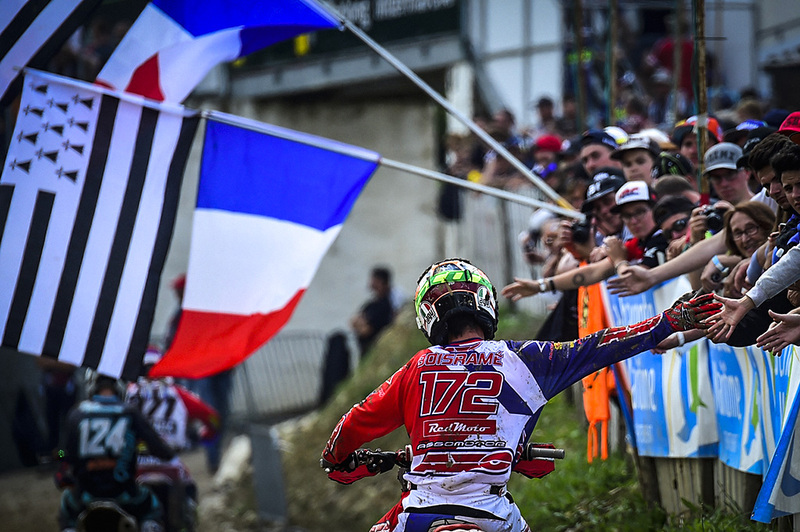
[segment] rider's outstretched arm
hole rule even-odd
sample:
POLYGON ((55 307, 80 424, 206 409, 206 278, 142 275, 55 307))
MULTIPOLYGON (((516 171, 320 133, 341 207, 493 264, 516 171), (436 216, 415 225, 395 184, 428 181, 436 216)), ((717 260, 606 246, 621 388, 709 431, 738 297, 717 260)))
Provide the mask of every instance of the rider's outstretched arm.
POLYGON ((715 301, 712 294, 705 294, 685 302, 678 302, 665 312, 633 325, 605 329, 593 334, 571 342, 542 342, 532 341, 521 346, 520 355, 536 377, 544 395, 548 399, 592 372, 653 348, 676 331, 684 331, 708 327, 701 321, 721 309, 721 304, 715 301))

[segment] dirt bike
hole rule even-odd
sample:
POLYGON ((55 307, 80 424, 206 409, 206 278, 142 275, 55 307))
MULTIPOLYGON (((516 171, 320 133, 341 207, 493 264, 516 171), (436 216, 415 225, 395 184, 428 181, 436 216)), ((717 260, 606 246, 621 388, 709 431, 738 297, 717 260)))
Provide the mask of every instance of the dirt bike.
MULTIPOLYGON (((187 470, 180 464, 164 462, 141 455, 137 469, 136 482, 149 488, 159 500, 163 509, 163 532, 191 532, 195 529, 196 519, 196 487, 187 470)), ((95 499, 88 503, 85 509, 77 519, 76 528, 78 532, 147 532, 130 513, 126 512, 115 499, 95 499)), ((56 486, 61 487, 70 487, 74 485, 74 480, 65 468, 56 478, 56 486)))
POLYGON ((139 532, 139 525, 136 519, 131 515, 123 510, 115 501, 102 499, 94 501, 88 504, 87 508, 81 513, 77 520, 76 529, 79 532, 139 532))
MULTIPOLYGON (((330 479, 343 484, 349 484, 366 477, 385 473, 398 466, 397 478, 404 493, 412 488, 404 476, 411 468, 412 448, 407 444, 403 449, 392 451, 373 450, 364 448, 356 450, 346 461, 340 464, 330 464, 321 459, 320 463, 330 479)), ((519 461, 512 470, 529 478, 541 478, 554 471, 556 459, 564 459, 565 451, 547 443, 528 443, 523 450, 519 461)), ((476 525, 461 523, 459 524, 448 524, 434 528, 431 532, 480 532, 482 529, 476 525)))
POLYGON ((182 463, 175 463, 165 462, 140 455, 137 470, 136 481, 150 489, 160 501, 164 510, 163 519, 166 532, 191 532, 195 529, 197 505, 197 491, 195 483, 182 463))

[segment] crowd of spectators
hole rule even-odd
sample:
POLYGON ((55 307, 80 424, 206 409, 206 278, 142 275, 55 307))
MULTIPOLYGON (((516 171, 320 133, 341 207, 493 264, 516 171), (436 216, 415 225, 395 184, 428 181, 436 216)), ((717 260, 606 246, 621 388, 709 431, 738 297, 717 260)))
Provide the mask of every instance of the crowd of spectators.
MULTIPOLYGON (((545 209, 535 212, 522 244, 526 259, 542 271, 540 279, 518 279, 502 291, 513 300, 546 292, 554 309, 563 297, 575 298, 575 290, 607 279, 610 292, 630 296, 679 275, 687 275, 693 290, 718 293, 725 306, 709 333, 710 339, 736 346, 759 345, 777 349, 800 339, 800 261, 790 262, 800 238, 800 111, 792 113, 747 100, 735 107, 744 111, 733 122, 725 112, 708 118, 706 146, 701 166, 697 148, 698 118, 694 116, 676 122, 667 133, 655 127, 627 133, 620 125, 588 130, 578 136, 560 141, 557 117, 545 112, 539 126, 517 132, 512 117, 507 111, 493 120, 497 139, 513 147, 535 173, 587 216, 583 223, 557 216, 545 209)), ((476 154, 474 144, 462 151, 473 163, 462 176, 490 185, 518 191, 532 184, 490 151, 476 154)), ((665 349, 697 338, 686 336, 667 342, 665 349)), ((579 313, 581 307, 573 302, 563 307, 579 313)), ((578 337, 570 331, 549 332, 566 337, 578 337)), ((560 320, 572 327, 575 320, 560 320)))

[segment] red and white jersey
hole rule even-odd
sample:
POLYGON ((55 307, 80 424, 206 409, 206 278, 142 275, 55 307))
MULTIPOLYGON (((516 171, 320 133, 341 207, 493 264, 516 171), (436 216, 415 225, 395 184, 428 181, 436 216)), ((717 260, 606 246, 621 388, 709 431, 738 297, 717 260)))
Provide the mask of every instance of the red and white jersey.
POLYGON ((160 380, 152 380, 141 378, 135 382, 128 385, 125 402, 132 405, 143 413, 145 417, 165 442, 174 450, 182 450, 188 448, 190 443, 187 436, 187 430, 189 418, 188 411, 174 384, 160 380))
POLYGON ((323 454, 329 462, 340 463, 361 446, 402 426, 408 430, 413 451, 412 466, 405 478, 415 486, 403 503, 405 507, 422 507, 438 504, 456 504, 482 509, 502 518, 509 515, 511 504, 507 498, 492 494, 491 486, 505 486, 524 443, 528 440, 542 408, 551 397, 590 373, 653 347, 675 331, 662 314, 635 325, 604 330, 576 341, 566 343, 468 340, 443 347, 435 346, 421 351, 364 400, 344 415, 334 430, 323 454))

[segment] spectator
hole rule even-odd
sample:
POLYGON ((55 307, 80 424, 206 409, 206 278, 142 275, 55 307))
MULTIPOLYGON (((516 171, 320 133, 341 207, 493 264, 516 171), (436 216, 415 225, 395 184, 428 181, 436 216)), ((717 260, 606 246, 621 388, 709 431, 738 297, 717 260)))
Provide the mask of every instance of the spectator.
POLYGON ((742 168, 737 166, 737 163, 742 156, 742 150, 738 145, 726 142, 714 146, 706 152, 704 159, 705 173, 719 198, 733 205, 749 200, 753 195, 748 185, 748 173, 742 168))
MULTIPOLYGON (((678 148, 679 152, 682 156, 686 157, 695 169, 699 167, 697 139, 696 132, 697 120, 697 116, 693 116, 688 119, 677 124, 674 129, 672 135, 672 141, 678 148)), ((708 149, 715 144, 721 142, 723 133, 716 119, 710 117, 707 124, 708 136, 708 144, 705 149, 708 149)), ((694 183, 697 180, 692 176, 686 176, 694 183)))
POLYGON ((676 93, 673 89, 673 82, 672 77, 668 69, 662 67, 655 70, 650 78, 650 102, 647 108, 648 117, 658 129, 665 131, 670 130, 676 121, 676 117, 684 117, 689 113, 688 104, 685 94, 680 91, 676 93))
MULTIPOLYGON (((392 322, 395 315, 392 294, 391 272, 387 267, 377 266, 370 271, 369 286, 372 296, 350 320, 350 326, 357 340, 360 356, 364 355, 370 348, 380 332, 392 322)), ((320 399, 323 403, 328 400, 337 384, 346 378, 350 371, 350 352, 345 334, 341 332, 335 332, 328 338, 327 347, 323 364, 323 371, 321 395, 320 399)))
POLYGON ((684 251, 686 244, 686 238, 690 216, 697 204, 682 196, 667 196, 659 200, 654 207, 653 214, 655 222, 662 232, 669 243, 666 253, 666 259, 670 260, 684 251))
POLYGON ((687 178, 681 175, 666 175, 655 180, 654 189, 658 198, 661 199, 672 196, 678 196, 683 197, 696 205, 699 204, 701 197, 700 193, 693 187, 687 178))
POLYGON ((624 144, 611 154, 611 158, 621 162, 624 175, 627 181, 645 181, 649 186, 652 182, 652 172, 660 152, 660 149, 655 141, 649 138, 638 135, 632 135, 624 144))
POLYGON ((745 120, 747 121, 741 122, 734 127, 725 131, 723 137, 723 141, 736 144, 743 148, 746 141, 747 141, 749 132, 756 129, 767 126, 765 122, 758 120, 745 120))
POLYGON ((557 189, 561 183, 548 181, 555 173, 558 168, 558 158, 561 151, 562 140, 556 135, 547 134, 537 138, 533 147, 533 156, 534 164, 533 171, 546 181, 552 188, 557 189))
POLYGON ((560 117, 556 121, 555 133, 559 135, 563 138, 569 138, 578 135, 577 120, 577 107, 575 97, 567 93, 562 99, 562 112, 560 117))
MULTIPOLYGON (((625 243, 615 237, 605 238, 606 255, 603 259, 581 267, 579 276, 571 271, 553 277, 536 280, 518 278, 503 289, 503 295, 514 300, 550 291, 572 290, 584 286, 592 285, 622 271, 631 263, 636 263, 646 268, 652 267, 664 262, 667 245, 666 238, 656 226, 653 217, 653 206, 655 202, 655 193, 643 181, 626 182, 615 194, 617 204, 613 210, 620 213, 634 238, 625 243)), ((594 243, 576 243, 574 241, 567 244, 568 249, 576 248, 581 249, 594 247, 594 243)))
MULTIPOLYGON (((727 253, 715 256, 706 266, 701 276, 701 281, 703 288, 710 292, 723 289, 723 283, 730 272, 740 263, 749 264, 751 258, 767 240, 775 220, 775 214, 768 206, 760 202, 748 201, 739 204, 725 214, 725 241, 727 249, 727 253)), ((725 285, 727 298, 734 294, 733 285, 728 281, 725 285)))
POLYGON ((621 168, 621 164, 617 161, 611 158, 611 154, 616 151, 619 145, 614 137, 604 130, 594 130, 586 131, 581 138, 579 158, 585 169, 588 175, 594 175, 600 168, 607 167, 621 168))
POLYGON ((595 242, 599 246, 605 237, 616 235, 625 240, 630 237, 629 233, 624 233, 624 225, 618 213, 613 211, 615 204, 614 195, 625 183, 624 177, 619 169, 606 166, 596 173, 586 192, 586 198, 582 206, 582 212, 592 215, 596 231, 595 242))
POLYGON ((539 98, 535 106, 538 116, 538 121, 529 133, 533 139, 537 139, 541 136, 546 135, 552 135, 556 133, 557 127, 557 121, 554 112, 554 103, 552 99, 546 96, 539 98))
POLYGON ((695 174, 695 170, 689 160, 684 156, 678 153, 673 153, 666 151, 662 151, 659 155, 653 168, 653 179, 657 180, 663 176, 679 176, 683 177, 688 181, 692 181, 695 174))

